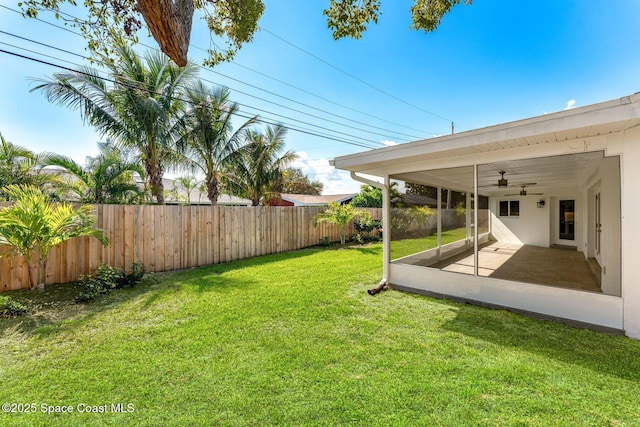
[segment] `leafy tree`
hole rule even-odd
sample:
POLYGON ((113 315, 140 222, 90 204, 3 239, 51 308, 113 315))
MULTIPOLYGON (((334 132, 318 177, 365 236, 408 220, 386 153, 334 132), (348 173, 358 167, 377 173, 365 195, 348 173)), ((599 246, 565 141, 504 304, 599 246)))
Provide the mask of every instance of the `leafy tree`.
MULTIPOLYGON (((59 9, 66 3, 76 6, 76 0, 23 0, 18 3, 25 16, 35 18, 41 10, 54 11, 56 18, 61 17, 81 30, 91 50, 106 53, 111 49, 105 42, 109 40, 126 40, 133 44, 137 42, 136 32, 143 27, 143 21, 163 52, 180 66, 186 66, 193 17, 196 10, 201 12, 211 32, 224 41, 225 48, 215 48, 209 51, 210 57, 204 62, 207 66, 231 59, 244 43, 250 42, 258 27, 258 22, 264 11, 264 0, 105 0, 84 2, 88 15, 86 19, 68 18, 59 9)), ((376 23, 380 14, 380 0, 330 0, 328 8, 323 12, 335 39, 346 37, 360 38, 369 23, 376 23)), ((472 0, 415 0, 410 9, 413 18, 412 29, 431 31, 437 28, 443 15, 449 12, 452 7, 460 3, 470 4, 472 0)))
POLYGON ((80 111, 84 120, 93 126, 102 134, 112 137, 120 145, 137 151, 144 166, 150 189, 158 204, 164 204, 162 177, 166 167, 177 167, 183 159, 176 150, 176 142, 183 131, 184 104, 181 99, 187 86, 195 79, 197 68, 191 64, 181 68, 175 66, 160 52, 147 53, 143 60, 129 47, 120 44, 115 47, 118 61, 106 63, 115 83, 111 85, 92 69, 86 67, 79 72, 56 73, 50 80, 44 80, 32 90, 41 90, 48 100, 80 111))
MULTIPOLYGON (((359 39, 366 30, 369 23, 377 23, 380 12, 380 0, 330 0, 329 8, 322 13, 327 16, 328 26, 332 31, 334 39, 349 37, 359 39)), ((473 0, 415 0, 410 9, 412 17, 412 29, 428 32, 435 30, 440 23, 442 17, 450 11, 452 7, 461 3, 471 4, 473 0)))
POLYGON ((290 163, 296 159, 297 155, 291 151, 285 151, 285 144, 284 139, 287 129, 280 125, 268 126, 265 133, 251 130, 247 132, 247 143, 237 152, 233 170, 229 170, 223 177, 227 188, 234 193, 251 200, 254 206, 264 203, 280 195, 278 189, 282 187, 283 173, 290 163))
POLYGON ((283 172, 284 180, 280 193, 292 194, 321 195, 324 185, 321 181, 315 180, 312 181, 300 168, 294 168, 290 167, 283 172))
POLYGON ((355 195, 350 204, 356 207, 360 207, 381 208, 383 204, 383 191, 379 188, 368 185, 361 185, 361 191, 355 195))
POLYGON ((233 169, 238 157, 236 153, 244 141, 244 137, 250 126, 256 121, 252 118, 244 123, 234 132, 232 120, 239 109, 238 104, 229 100, 230 93, 227 88, 219 87, 212 90, 199 82, 186 92, 189 103, 189 108, 186 114, 187 133, 180 143, 181 148, 192 161, 193 167, 201 171, 205 177, 204 183, 207 189, 207 196, 213 205, 217 205, 217 199, 220 193, 220 179, 222 171, 226 169, 233 169))
POLYGON ((57 166, 63 169, 72 178, 63 184, 59 184, 61 190, 65 193, 75 194, 81 203, 112 204, 128 204, 140 201, 143 196, 143 191, 134 180, 134 173, 144 177, 144 171, 139 162, 127 159, 120 149, 110 144, 99 144, 100 154, 96 157, 91 159, 85 168, 67 156, 51 153, 43 156, 42 165, 57 166))
POLYGON ((370 219, 371 215, 368 211, 357 209, 351 204, 347 204, 341 205, 336 202, 330 202, 328 208, 316 216, 314 220, 314 225, 325 222, 338 226, 340 232, 341 244, 345 245, 349 223, 355 218, 360 218, 365 220, 365 221, 370 219))
POLYGON ((3 189, 15 202, 12 206, 0 210, 0 244, 11 246, 11 250, 3 255, 23 255, 29 267, 29 277, 31 288, 43 287, 49 253, 53 247, 69 239, 80 236, 89 236, 94 237, 101 241, 104 245, 108 245, 108 239, 101 230, 95 228, 95 217, 92 212, 92 206, 84 205, 75 210, 69 203, 56 203, 50 200, 42 190, 33 186, 9 185, 3 189), (32 261, 36 261, 36 281, 32 274, 32 261))
POLYGON ((413 194, 426 196, 437 200, 437 188, 431 186, 420 184, 410 182, 406 182, 405 185, 407 194, 413 194))
MULTIPOLYGON (((353 206, 359 207, 382 208, 383 204, 383 194, 382 189, 365 184, 361 186, 361 191, 355 195, 351 202, 353 206)), ((392 182, 390 189, 391 207, 400 207, 404 204, 402 195, 397 188, 398 182, 392 182)))

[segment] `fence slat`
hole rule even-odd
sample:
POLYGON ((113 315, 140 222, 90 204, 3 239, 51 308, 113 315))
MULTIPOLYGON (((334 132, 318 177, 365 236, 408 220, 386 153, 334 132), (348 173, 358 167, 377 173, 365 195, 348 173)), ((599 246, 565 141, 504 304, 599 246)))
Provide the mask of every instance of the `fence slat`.
MULTIPOLYGON (((81 237, 67 241, 51 250, 46 275, 46 283, 51 284, 77 280, 79 276, 93 272, 101 262, 128 270, 134 262, 142 262, 148 272, 169 271, 257 256, 294 250, 318 244, 323 237, 328 237, 333 241, 339 241, 339 232, 336 227, 323 223, 314 228, 313 219, 323 209, 318 207, 283 207, 165 206, 147 205, 137 206, 115 205, 95 205, 96 227, 102 229, 110 239, 110 245, 105 248, 95 238, 81 237)), ((22 256, 0 257, 0 292, 29 287, 28 268, 22 256)), ((381 218, 382 209, 369 209, 374 218, 381 218)), ((0 255, 9 249, 0 245, 0 255)))

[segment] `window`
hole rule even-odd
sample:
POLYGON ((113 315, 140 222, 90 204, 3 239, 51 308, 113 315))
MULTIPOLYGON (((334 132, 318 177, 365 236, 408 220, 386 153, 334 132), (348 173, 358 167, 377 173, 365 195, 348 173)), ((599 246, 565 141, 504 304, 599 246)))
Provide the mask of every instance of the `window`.
POLYGON ((504 217, 519 217, 519 200, 514 200, 512 201, 499 201, 499 216, 504 217))

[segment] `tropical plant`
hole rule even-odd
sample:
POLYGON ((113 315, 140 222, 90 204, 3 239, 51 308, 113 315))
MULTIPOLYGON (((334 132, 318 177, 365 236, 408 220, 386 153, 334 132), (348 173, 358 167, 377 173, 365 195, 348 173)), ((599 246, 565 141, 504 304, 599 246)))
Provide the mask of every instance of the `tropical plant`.
POLYGON ((314 224, 316 227, 319 223, 326 222, 335 225, 339 228, 341 243, 343 246, 346 241, 346 237, 348 233, 348 227, 350 223, 354 218, 358 218, 364 221, 370 220, 371 214, 367 211, 358 209, 350 204, 341 205, 336 202, 330 202, 330 203, 327 209, 317 215, 314 220, 314 224))
POLYGON ((2 188, 8 185, 14 184, 19 185, 42 185, 47 182, 53 181, 53 177, 44 174, 40 174, 37 167, 39 155, 24 147, 19 146, 8 141, 0 133, 0 200, 8 200, 8 195, 3 192, 2 188))
POLYGON ((186 115, 187 131, 180 145, 187 157, 191 159, 193 167, 203 173, 205 177, 204 182, 207 189, 207 196, 212 205, 216 205, 220 190, 220 178, 223 170, 234 168, 237 157, 236 153, 244 141, 244 137, 250 126, 256 120, 252 119, 245 122, 234 132, 233 127, 233 117, 239 109, 238 104, 229 100, 230 93, 227 88, 219 87, 212 89, 205 86, 202 82, 198 82, 195 86, 187 91, 187 98, 189 102, 189 108, 186 115))
POLYGON ((197 180, 194 176, 187 175, 185 176, 176 177, 174 181, 174 187, 168 192, 175 200, 183 202, 183 204, 188 205, 192 204, 192 196, 195 192, 198 196, 198 202, 200 202, 203 189, 202 183, 197 180))
POLYGON ((252 130, 247 132, 247 143, 235 155, 234 167, 225 174, 224 178, 225 186, 234 193, 251 200, 254 206, 267 202, 279 196, 279 190, 283 181, 283 173, 290 163, 296 159, 297 155, 291 151, 284 152, 285 146, 284 138, 286 134, 286 128, 280 125, 268 126, 265 133, 252 130))
POLYGON ((108 239, 101 230, 95 228, 95 217, 92 213, 93 209, 91 205, 84 205, 76 209, 67 203, 58 203, 51 201, 41 189, 31 186, 9 185, 3 189, 15 202, 9 207, 0 210, 0 244, 9 246, 10 250, 2 255, 23 255, 29 268, 30 288, 44 287, 44 282, 48 258, 51 248, 69 239, 80 236, 89 236, 97 238, 103 245, 108 245, 108 239), (36 272, 35 281, 32 272, 32 261, 35 261, 36 272))
POLYGON ((139 162, 128 158, 120 149, 110 144, 99 144, 100 155, 90 159, 85 168, 69 157, 53 153, 43 156, 42 164, 48 166, 56 166, 63 169, 69 176, 67 182, 57 184, 64 193, 70 193, 82 203, 111 204, 119 203, 128 204, 139 202, 143 196, 143 191, 134 180, 134 173, 144 177, 144 171, 139 162))
POLYGON ((42 80, 32 90, 41 90, 48 100, 80 111, 84 120, 96 128, 98 132, 111 137, 120 145, 137 151, 144 166, 150 189, 158 204, 164 204, 162 177, 167 167, 178 167, 185 159, 176 152, 176 141, 183 132, 184 103, 182 99, 185 90, 195 78, 197 68, 192 64, 180 68, 174 65, 160 52, 149 52, 142 59, 129 47, 119 44, 115 48, 117 61, 103 61, 111 74, 110 80, 116 83, 110 84, 92 68, 84 68, 77 72, 56 73, 50 80, 42 80))

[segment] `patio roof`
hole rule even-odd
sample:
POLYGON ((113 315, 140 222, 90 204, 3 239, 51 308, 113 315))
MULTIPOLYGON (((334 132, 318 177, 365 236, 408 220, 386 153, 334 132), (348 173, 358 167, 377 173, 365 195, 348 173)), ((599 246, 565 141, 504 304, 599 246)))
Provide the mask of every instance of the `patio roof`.
MULTIPOLYGON (((396 173, 394 169, 399 168, 409 171, 413 164, 447 158, 546 144, 586 139, 615 133, 640 125, 640 92, 632 95, 601 103, 488 127, 384 148, 335 158, 332 163, 336 168, 383 177, 387 173, 396 173)), ((416 167, 412 170, 422 170, 416 167)))

